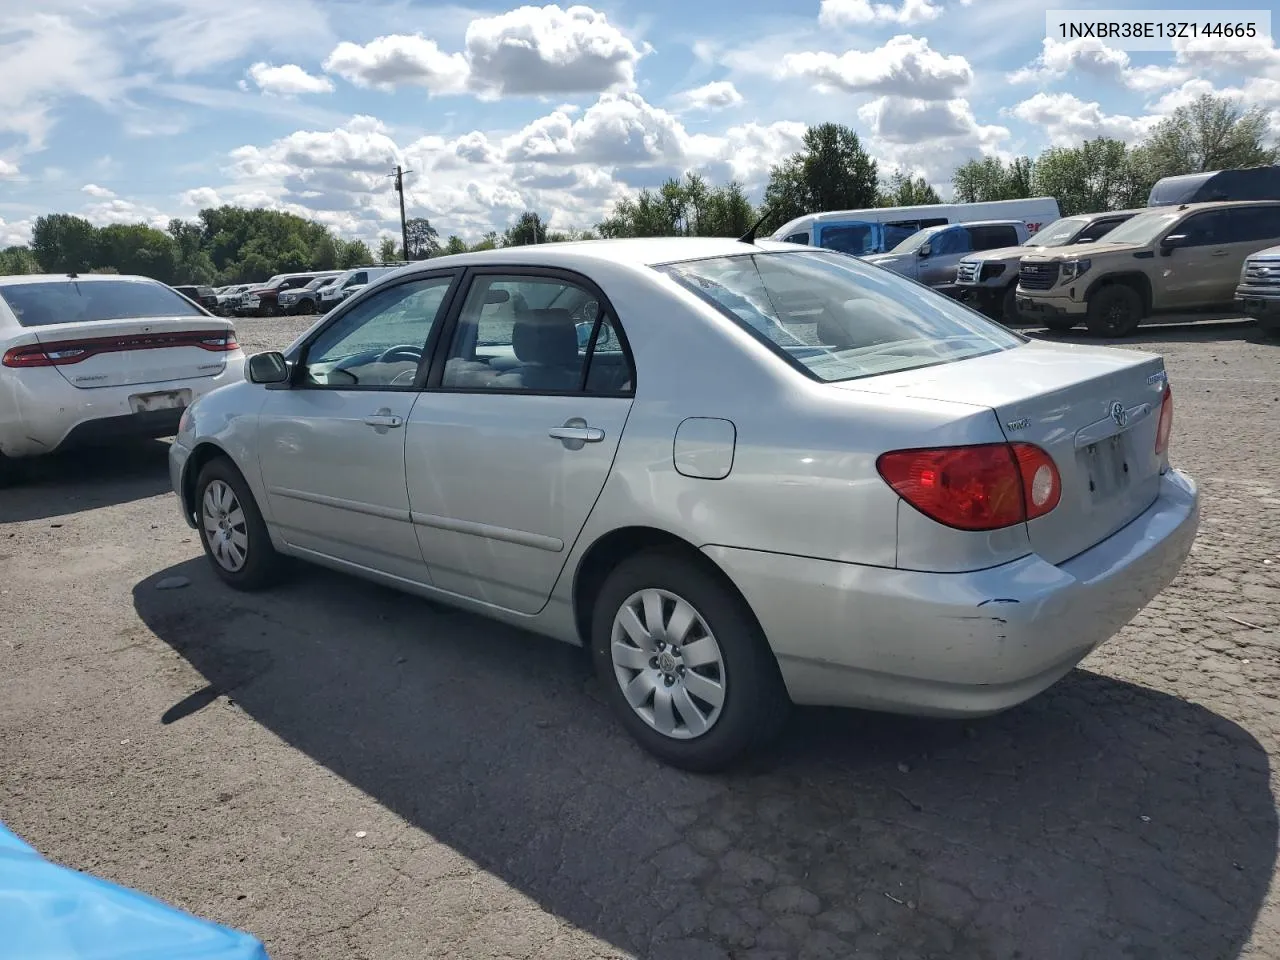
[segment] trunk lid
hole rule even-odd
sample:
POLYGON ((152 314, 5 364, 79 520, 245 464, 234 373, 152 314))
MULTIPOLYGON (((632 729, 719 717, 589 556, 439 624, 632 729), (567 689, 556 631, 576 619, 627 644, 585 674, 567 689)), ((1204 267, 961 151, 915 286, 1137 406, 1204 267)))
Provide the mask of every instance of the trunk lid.
POLYGON ((215 348, 214 340, 234 336, 234 325, 227 320, 208 316, 99 321, 43 325, 29 329, 46 352, 65 358, 54 367, 73 386, 84 389, 157 383, 217 376, 225 369, 229 350, 215 348))
POLYGON ((1049 563, 1062 563, 1109 537, 1145 511, 1157 497, 1164 458, 1154 451, 1166 375, 1161 356, 1124 349, 1081 347, 1035 341, 997 354, 839 384, 844 389, 888 395, 957 402, 992 409, 1007 440, 1034 443, 1051 455, 1061 475, 1062 497, 1057 509, 1026 524, 1033 550, 1049 563))

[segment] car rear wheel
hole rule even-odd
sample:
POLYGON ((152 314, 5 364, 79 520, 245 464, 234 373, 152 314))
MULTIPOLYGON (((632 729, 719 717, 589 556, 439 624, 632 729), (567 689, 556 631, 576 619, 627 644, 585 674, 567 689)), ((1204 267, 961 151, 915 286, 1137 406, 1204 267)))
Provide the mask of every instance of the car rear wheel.
POLYGON ((1088 301, 1087 321, 1088 330, 1096 336, 1121 337, 1129 335, 1139 326, 1143 317, 1143 302, 1138 292, 1131 287, 1123 284, 1113 284, 1100 288, 1088 301))
POLYGON ((198 530, 208 559, 217 575, 231 587, 247 591, 262 589, 275 583, 283 572, 284 560, 274 548, 260 511, 245 481, 233 464, 224 457, 217 457, 203 466, 196 481, 195 502, 198 530))
POLYGON ((609 575, 597 599, 592 618, 592 656, 599 679, 624 727, 646 750, 674 767, 708 773, 727 767, 753 749, 764 746, 779 730, 790 706, 775 659, 756 620, 736 593, 701 565, 678 553, 657 550, 625 560, 609 575))

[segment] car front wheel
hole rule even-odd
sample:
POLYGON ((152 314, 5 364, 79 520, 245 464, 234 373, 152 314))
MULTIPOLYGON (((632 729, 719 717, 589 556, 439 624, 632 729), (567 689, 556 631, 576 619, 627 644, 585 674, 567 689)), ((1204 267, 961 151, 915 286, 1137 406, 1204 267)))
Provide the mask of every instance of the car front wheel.
POLYGON ((275 583, 283 571, 284 560, 274 548, 261 513, 245 481, 233 464, 224 457, 217 457, 203 466, 197 478, 195 506, 199 533, 208 559, 217 575, 232 588, 247 591, 262 589, 275 583))
POLYGON ((596 601, 592 625, 592 653, 596 671, 623 726, 646 750, 673 766, 699 773, 721 770, 773 738, 785 720, 789 703, 776 662, 759 625, 741 599, 714 574, 679 553, 651 552, 626 560, 609 575, 596 601))
POLYGON ((1136 330, 1143 318, 1143 301, 1138 292, 1131 287, 1123 284, 1112 284, 1103 287, 1089 298, 1086 321, 1089 331, 1096 336, 1107 337, 1124 337, 1136 330))

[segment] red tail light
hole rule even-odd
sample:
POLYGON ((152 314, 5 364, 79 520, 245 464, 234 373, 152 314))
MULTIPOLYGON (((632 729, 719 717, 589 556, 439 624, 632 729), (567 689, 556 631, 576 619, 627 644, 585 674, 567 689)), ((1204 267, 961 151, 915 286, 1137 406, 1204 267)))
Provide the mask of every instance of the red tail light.
POLYGON ((1162 400, 1156 438, 1155 451, 1158 456, 1167 453, 1173 422, 1173 401, 1170 386, 1166 384, 1162 400))
POLYGON ((1042 516, 1055 508, 1061 500, 1061 477, 1051 457, 1039 447, 1024 443, 1003 443, 929 449, 902 450, 884 454, 877 460, 877 469, 888 484, 908 503, 938 522, 957 529, 972 531, 996 530, 1042 516))
POLYGON ((234 331, 210 330, 91 338, 34 344, 12 348, 5 353, 1 362, 5 367, 20 368, 59 366, 81 362, 95 355, 135 350, 183 347, 195 347, 212 352, 230 352, 239 348, 234 331))

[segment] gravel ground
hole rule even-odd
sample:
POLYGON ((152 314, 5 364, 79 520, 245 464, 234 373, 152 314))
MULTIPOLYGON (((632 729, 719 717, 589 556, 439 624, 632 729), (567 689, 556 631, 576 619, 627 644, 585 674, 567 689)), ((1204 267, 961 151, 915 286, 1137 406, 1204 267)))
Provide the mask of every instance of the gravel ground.
MULTIPOLYGON (((55 860, 122 882, 262 937, 275 960, 450 958, 942 958, 1280 958, 1280 884, 1276 884, 1280 669, 1280 347, 1244 324, 1145 329, 1127 344, 1165 353, 1177 397, 1173 457, 1202 483, 1206 504, 1200 538, 1180 578, 1114 640, 1046 695, 997 718, 964 725, 831 711, 800 711, 777 752, 734 776, 698 778, 658 766, 618 731, 577 651, 337 575, 312 569, 269 595, 238 596, 217 585, 167 488, 164 444, 39 463, 27 484, 0 497, 0 818, 55 860), (157 589, 173 576, 190 579, 186 589, 157 589)), ((240 334, 250 348, 284 345, 307 321, 243 321, 240 334)))

